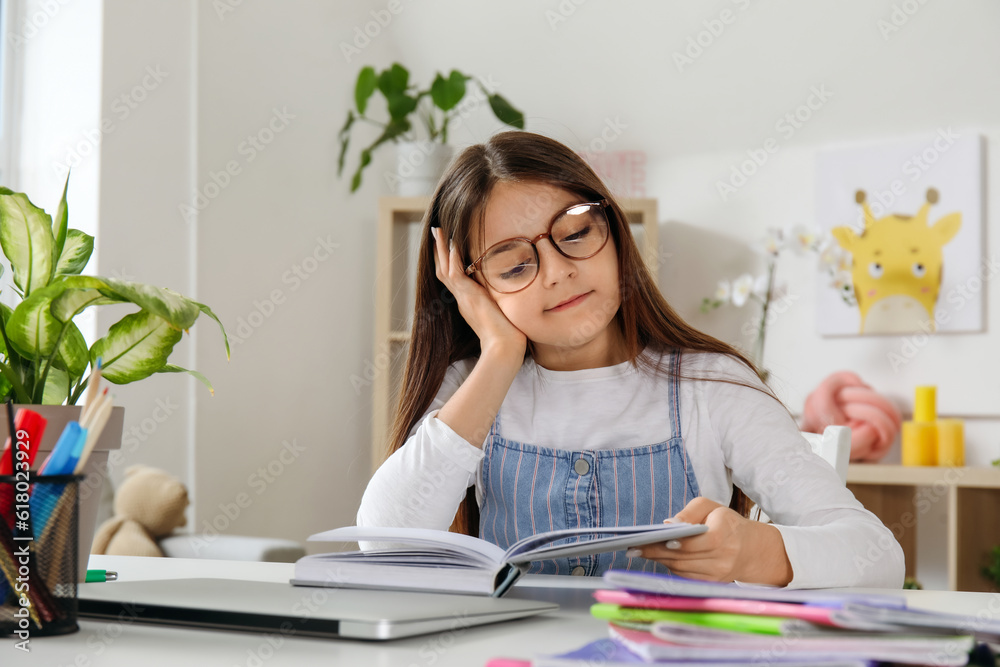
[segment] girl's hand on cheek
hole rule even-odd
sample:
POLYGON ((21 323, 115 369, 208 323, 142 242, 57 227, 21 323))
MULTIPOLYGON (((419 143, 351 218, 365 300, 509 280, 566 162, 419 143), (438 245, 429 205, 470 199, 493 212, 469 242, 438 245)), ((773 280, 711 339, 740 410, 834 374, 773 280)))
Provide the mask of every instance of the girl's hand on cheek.
POLYGON ((455 297, 460 313, 479 338, 481 346, 484 352, 495 346, 510 353, 519 362, 525 353, 527 342, 526 336, 510 322, 483 286, 466 274, 459 252, 444 236, 439 227, 432 227, 431 231, 434 239, 436 276, 455 297))
POLYGON ((730 509, 706 498, 699 497, 690 501, 684 509, 673 517, 671 521, 706 525, 709 529, 703 534, 662 543, 646 545, 639 549, 643 557, 656 561, 667 567, 676 575, 697 579, 727 582, 738 580, 747 583, 785 585, 791 581, 792 572, 779 531, 774 526, 747 519, 730 509))

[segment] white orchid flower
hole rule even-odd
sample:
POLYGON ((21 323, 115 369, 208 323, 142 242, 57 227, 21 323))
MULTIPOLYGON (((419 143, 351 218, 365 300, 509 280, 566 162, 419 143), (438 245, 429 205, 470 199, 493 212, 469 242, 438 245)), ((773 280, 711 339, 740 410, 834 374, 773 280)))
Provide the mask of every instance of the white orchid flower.
POLYGON ((768 273, 763 273, 755 278, 752 289, 753 294, 762 300, 766 300, 768 296, 768 273))
POLYGON ((789 232, 789 244, 796 254, 801 255, 806 251, 815 248, 819 238, 819 234, 817 230, 809 228, 803 225, 794 225, 789 232))
POLYGON ((783 236, 782 230, 776 228, 772 228, 767 230, 762 242, 763 248, 766 253, 776 257, 782 248, 783 236))
POLYGON ((747 301, 753 291, 754 285, 754 278, 751 274, 747 273, 742 275, 734 281, 732 288, 732 303, 741 308, 747 301))
POLYGON ((724 303, 730 302, 732 292, 730 282, 723 280, 719 281, 714 296, 715 299, 724 303))
POLYGON ((819 258, 819 262, 822 267, 829 270, 836 270, 842 259, 844 252, 840 246, 836 244, 826 244, 820 252, 819 258))

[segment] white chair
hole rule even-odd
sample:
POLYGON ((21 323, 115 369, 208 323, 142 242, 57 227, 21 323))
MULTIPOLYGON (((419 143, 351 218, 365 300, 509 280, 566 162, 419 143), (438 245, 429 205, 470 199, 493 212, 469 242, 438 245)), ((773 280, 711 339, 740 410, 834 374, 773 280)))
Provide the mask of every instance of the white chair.
MULTIPOLYGON (((813 452, 818 455, 835 469, 842 482, 846 485, 851 443, 851 432, 849 427, 843 426, 827 426, 822 434, 800 432, 813 452)), ((752 505, 750 516, 763 523, 771 523, 770 518, 756 505, 752 505)))
POLYGON ((802 434, 814 452, 834 467, 840 477, 842 482, 846 485, 851 445, 851 432, 848 426, 827 426, 822 434, 802 432, 802 434))

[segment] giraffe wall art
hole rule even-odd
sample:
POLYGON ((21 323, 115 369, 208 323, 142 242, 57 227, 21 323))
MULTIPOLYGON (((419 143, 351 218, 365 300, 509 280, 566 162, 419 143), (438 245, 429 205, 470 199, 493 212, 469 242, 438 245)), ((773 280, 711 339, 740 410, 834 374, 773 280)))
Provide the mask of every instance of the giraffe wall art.
POLYGON ((887 339, 860 344, 856 352, 867 354, 883 345, 893 350, 932 347, 944 349, 959 345, 950 334, 982 332, 986 326, 985 307, 994 276, 1000 273, 1000 255, 989 249, 985 218, 985 140, 980 132, 943 126, 937 130, 904 137, 832 143, 817 151, 815 179, 815 213, 818 229, 827 239, 815 287, 815 319, 819 335, 887 339))
POLYGON ((938 192, 931 187, 926 193, 926 201, 916 214, 892 213, 876 219, 870 208, 863 190, 856 192, 856 200, 864 209, 864 227, 859 232, 850 226, 835 227, 832 232, 839 245, 852 255, 851 277, 860 313, 860 334, 902 334, 935 327, 934 309, 939 297, 944 266, 942 248, 960 231, 962 220, 961 212, 950 212, 932 221, 929 210, 938 200, 938 192))

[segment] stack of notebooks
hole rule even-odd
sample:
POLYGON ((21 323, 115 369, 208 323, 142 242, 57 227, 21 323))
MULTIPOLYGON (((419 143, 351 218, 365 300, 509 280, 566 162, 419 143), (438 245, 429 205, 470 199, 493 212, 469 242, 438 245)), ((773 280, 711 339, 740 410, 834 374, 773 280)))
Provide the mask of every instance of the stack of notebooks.
POLYGON ((908 608, 904 596, 843 592, 827 590, 793 590, 706 582, 668 576, 611 570, 603 578, 616 589, 594 591, 597 602, 590 610, 594 616, 609 621, 609 638, 598 640, 569 653, 520 662, 498 659, 491 666, 520 664, 535 667, 562 667, 599 664, 605 667, 648 663, 714 665, 752 664, 756 665, 865 666, 884 663, 934 665, 994 664, 992 656, 1000 640, 1000 620, 931 612, 908 608))

